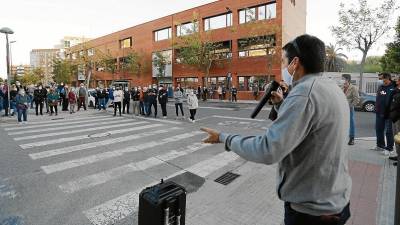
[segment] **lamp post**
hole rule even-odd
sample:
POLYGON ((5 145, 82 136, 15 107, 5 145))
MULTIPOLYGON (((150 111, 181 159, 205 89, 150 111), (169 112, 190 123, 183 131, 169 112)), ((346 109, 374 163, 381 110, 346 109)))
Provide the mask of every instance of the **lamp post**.
MULTIPOLYGON (((232 42, 233 38, 229 38, 232 40, 229 40, 229 48, 228 57, 230 58, 229 61, 229 72, 227 74, 228 87, 229 97, 229 101, 232 101, 231 83, 232 81, 232 63, 233 55, 232 46, 232 42), (229 55, 230 52, 230 57, 229 55)), ((228 7, 226 7, 227 12, 232 14, 231 16, 231 20, 230 24, 232 24, 233 16, 232 10, 228 7)))
MULTIPOLYGON (((9 42, 10 44, 10 48, 9 46, 10 50, 9 48, 10 54, 10 67, 11 69, 10 74, 13 75, 12 72, 13 67, 13 63, 12 48, 12 44, 17 42, 15 41, 11 41, 9 42)), ((15 82, 16 80, 16 78, 17 74, 15 74, 14 77, 15 82)), ((17 69, 16 72, 17 73, 17 69)))
POLYGON ((4 27, 1 30, 0 28, 0 33, 4 33, 6 37, 6 54, 7 72, 7 86, 8 104, 8 115, 10 115, 10 95, 10 54, 8 36, 9 34, 13 34, 14 33, 10 28, 4 27))

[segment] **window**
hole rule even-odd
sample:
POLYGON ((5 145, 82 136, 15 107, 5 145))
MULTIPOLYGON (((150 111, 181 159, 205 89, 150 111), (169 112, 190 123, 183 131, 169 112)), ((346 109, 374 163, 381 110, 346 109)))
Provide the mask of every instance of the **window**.
POLYGON ((275 76, 273 75, 267 76, 269 75, 256 75, 254 76, 239 76, 238 79, 238 85, 239 83, 238 90, 241 91, 253 91, 256 89, 258 89, 258 91, 264 91, 264 86, 271 81, 275 79, 275 76))
POLYGON ((267 4, 266 7, 266 19, 269 19, 276 18, 276 3, 271 3, 273 4, 267 4))
POLYGON ((223 41, 225 42, 220 42, 216 43, 217 47, 214 51, 210 53, 213 54, 216 59, 228 59, 232 57, 232 50, 231 52, 232 45, 231 41, 223 41))
POLYGON ((171 38, 172 36, 172 28, 170 27, 168 28, 167 28, 160 30, 154 32, 154 40, 157 41, 166 40, 171 38))
POLYGON ((273 55, 275 51, 274 48, 276 46, 275 35, 270 35, 266 36, 262 36, 243 39, 239 39, 238 41, 239 53, 239 57, 247 57, 264 56, 268 54, 272 54, 273 55))
MULTIPOLYGON (((163 56, 166 64, 164 68, 164 77, 172 77, 172 50, 166 50, 158 52, 163 56)), ((155 64, 155 60, 159 57, 157 57, 157 52, 153 52, 152 55, 152 77, 156 78, 157 77, 161 74, 158 73, 160 73, 159 69, 161 69, 155 64)))
POLYGON ((199 31, 198 21, 194 22, 186 23, 185 24, 179 25, 177 27, 177 36, 183 36, 191 34, 199 31))
POLYGON ((94 49, 92 48, 87 50, 87 55, 89 56, 93 56, 94 54, 94 49))
POLYGON ((79 53, 79 56, 84 56, 84 51, 82 49, 79 53))
POLYGON ((267 5, 263 5, 258 7, 258 20, 260 20, 271 19, 276 18, 276 2, 268 4, 267 5))
POLYGON ((223 28, 227 27, 232 26, 232 13, 227 13, 229 14, 226 14, 209 18, 205 19, 204 22, 204 30, 206 31, 216 29, 223 28))
POLYGON ((123 48, 127 48, 132 47, 132 37, 128 37, 130 38, 126 38, 122 40, 120 40, 120 46, 121 50, 123 48))
POLYGON ((184 78, 176 78, 176 83, 181 86, 184 90, 189 89, 195 89, 197 88, 199 84, 197 83, 199 82, 197 77, 188 77, 184 78))
POLYGON ((239 11, 239 23, 241 24, 251 22, 256 20, 256 8, 246 8, 248 9, 243 9, 239 11))
POLYGON ((64 48, 69 48, 70 46, 70 41, 64 41, 64 48))

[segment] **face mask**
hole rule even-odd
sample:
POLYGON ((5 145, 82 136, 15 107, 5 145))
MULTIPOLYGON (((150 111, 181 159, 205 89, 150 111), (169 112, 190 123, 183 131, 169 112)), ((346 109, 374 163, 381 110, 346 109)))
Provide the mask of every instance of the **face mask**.
POLYGON ((24 93, 23 91, 19 93, 23 96, 25 95, 25 92, 24 93))
POLYGON ((344 86, 345 82, 345 80, 340 80, 339 83, 340 86, 344 86))
POLYGON ((282 77, 285 83, 289 85, 289 86, 292 85, 293 80, 293 76, 289 73, 287 68, 285 68, 282 72, 282 77))
POLYGON ((41 88, 43 87, 39 87, 39 90, 43 89, 41 88))
POLYGON ((377 82, 378 86, 380 86, 384 84, 383 80, 378 80, 377 82))
POLYGON ((125 88, 125 91, 128 91, 128 88, 125 88))

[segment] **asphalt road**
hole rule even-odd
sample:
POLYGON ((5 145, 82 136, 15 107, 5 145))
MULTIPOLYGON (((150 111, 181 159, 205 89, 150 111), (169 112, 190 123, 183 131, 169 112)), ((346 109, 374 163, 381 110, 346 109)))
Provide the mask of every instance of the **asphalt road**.
MULTIPOLYGON (((164 178, 179 176, 189 171, 191 175, 182 180, 193 192, 200 187, 209 176, 221 175, 234 165, 238 167, 243 163, 242 159, 224 155, 223 145, 207 145, 200 142, 206 135, 199 131, 200 127, 205 126, 232 133, 239 133, 245 135, 261 134, 271 122, 263 119, 268 117, 268 109, 263 110, 255 121, 248 118, 254 106, 253 104, 201 103, 197 116, 198 121, 194 124, 187 121, 175 119, 175 107, 171 104, 168 108, 168 119, 113 117, 110 113, 91 110, 71 115, 64 112, 57 117, 37 117, 29 114, 30 122, 25 125, 17 125, 15 120, 2 119, 0 126, 0 224, 31 225, 131 224, 136 222, 137 202, 138 193, 145 187, 164 178)), ((374 137, 374 114, 361 112, 356 112, 357 137, 374 137)), ((189 114, 187 108, 185 117, 189 114)))

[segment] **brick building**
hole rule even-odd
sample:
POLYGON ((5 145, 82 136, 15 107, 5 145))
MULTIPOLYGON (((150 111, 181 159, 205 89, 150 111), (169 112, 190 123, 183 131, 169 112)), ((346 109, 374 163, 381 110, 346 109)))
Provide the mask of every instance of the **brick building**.
POLYGON ((108 85, 114 80, 124 79, 129 80, 132 86, 145 86, 158 83, 156 76, 157 70, 152 62, 157 52, 162 53, 167 59, 167 64, 162 82, 169 87, 180 85, 184 88, 195 88, 206 85, 205 73, 179 63, 177 57, 179 49, 175 49, 173 44, 180 36, 184 36, 194 32, 207 33, 212 42, 219 42, 221 47, 217 52, 220 60, 218 64, 211 67, 208 79, 208 86, 216 88, 220 85, 227 87, 236 86, 239 91, 239 99, 251 99, 255 88, 261 89, 266 82, 273 79, 280 79, 281 69, 281 49, 284 44, 306 31, 306 0, 220 0, 171 15, 100 37, 71 48, 66 57, 75 58, 84 54, 92 56, 100 52, 113 58, 115 65, 115 73, 106 72, 99 65, 93 69, 91 86, 95 86, 99 80, 108 85), (132 74, 124 70, 123 64, 127 55, 134 50, 144 56, 143 68, 139 74, 132 74))

